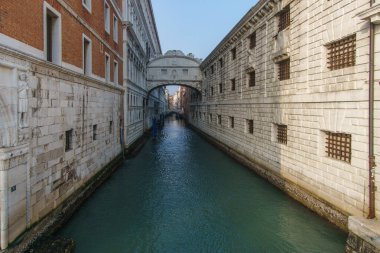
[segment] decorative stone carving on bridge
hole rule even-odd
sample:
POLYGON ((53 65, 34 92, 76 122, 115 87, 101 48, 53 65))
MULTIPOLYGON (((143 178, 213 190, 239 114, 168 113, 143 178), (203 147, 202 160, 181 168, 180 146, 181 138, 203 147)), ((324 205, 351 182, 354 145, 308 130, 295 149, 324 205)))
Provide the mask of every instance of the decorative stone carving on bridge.
POLYGON ((201 91, 202 74, 201 73, 200 66, 201 60, 194 57, 192 54, 186 55, 181 51, 177 50, 170 50, 164 55, 156 58, 152 60, 148 63, 147 73, 147 79, 148 91, 150 92, 154 89, 162 86, 173 85, 182 85, 201 91))

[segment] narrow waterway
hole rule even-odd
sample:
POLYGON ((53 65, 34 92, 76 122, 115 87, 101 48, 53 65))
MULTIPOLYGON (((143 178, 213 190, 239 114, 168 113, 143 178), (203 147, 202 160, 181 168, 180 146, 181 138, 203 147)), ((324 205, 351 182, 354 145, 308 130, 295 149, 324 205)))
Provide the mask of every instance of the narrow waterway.
POLYGON ((173 119, 168 121, 156 140, 150 140, 136 158, 127 161, 81 208, 58 234, 76 239, 76 253, 99 253, 156 252, 170 253, 185 252, 229 252, 233 253, 254 252, 292 252, 314 252, 323 253, 344 252, 346 234, 290 198, 279 190, 215 148, 185 126, 182 122, 173 119))

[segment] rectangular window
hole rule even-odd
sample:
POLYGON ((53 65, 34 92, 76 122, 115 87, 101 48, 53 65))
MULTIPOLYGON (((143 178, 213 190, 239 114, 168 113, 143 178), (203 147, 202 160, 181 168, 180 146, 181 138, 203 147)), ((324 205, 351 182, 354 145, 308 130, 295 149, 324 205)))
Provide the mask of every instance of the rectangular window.
POLYGON ((117 44, 118 40, 118 20, 116 16, 114 16, 113 19, 113 39, 117 44))
POLYGON ((97 125, 93 125, 93 140, 97 140, 97 125))
POLYGON ((234 117, 229 117, 229 124, 230 128, 234 128, 234 117))
POLYGON ((65 152, 67 152, 73 149, 73 129, 66 131, 65 134, 65 152))
POLYGON ((219 83, 219 93, 223 93, 223 87, 222 83, 219 83))
POLYGON ((214 90, 212 85, 211 87, 211 96, 215 95, 214 94, 214 90))
POLYGON ((209 117, 209 123, 212 123, 213 119, 212 121, 212 114, 210 112, 209 117))
POLYGON ((231 82, 231 91, 235 91, 236 87, 236 79, 234 78, 230 80, 231 82))
POLYGON ((290 60, 289 58, 287 59, 282 61, 278 63, 279 71, 279 81, 286 80, 290 79, 290 60))
POLYGON ((166 69, 161 69, 161 74, 163 75, 167 75, 168 74, 168 70, 166 69))
POLYGON ((211 74, 214 74, 214 65, 212 65, 211 68, 211 74))
POLYGON ((104 9, 104 18, 105 26, 105 30, 109 35, 110 33, 110 8, 106 1, 105 0, 104 9))
POLYGON ((248 73, 248 86, 250 87, 254 87, 255 85, 255 71, 252 71, 248 73))
POLYGON ((82 0, 82 4, 91 14, 91 0, 82 0))
POLYGON ((107 54, 105 54, 105 80, 107 83, 110 82, 110 56, 107 54))
POLYGON ((110 121, 109 124, 109 134, 112 134, 113 132, 113 121, 110 121))
POLYGON ((113 65, 114 69, 113 67, 114 72, 113 75, 113 79, 115 84, 118 84, 118 74, 119 76, 118 71, 119 66, 118 68, 118 62, 116 61, 114 61, 114 67, 113 65))
POLYGON ((287 144, 287 125, 277 125, 277 142, 283 144, 287 144))
POLYGON ((90 76, 92 71, 92 51, 91 42, 88 38, 83 35, 83 68, 84 74, 90 76))
POLYGON ((247 119, 246 122, 246 132, 250 134, 253 134, 254 129, 253 120, 251 120, 247 119))
POLYGON ((187 70, 189 69, 184 69, 182 70, 183 74, 183 75, 187 76, 189 71, 187 70))
POLYGON ((221 115, 218 115, 217 117, 217 121, 218 125, 221 125, 222 122, 221 115))
POLYGON ((46 60, 56 64, 60 64, 61 60, 61 21, 60 14, 46 3, 45 4, 45 40, 44 42, 45 46, 45 50, 46 60))
POLYGON ((224 65, 223 58, 220 58, 219 60, 219 64, 220 68, 223 68, 224 65))
POLYGON ((289 5, 283 9, 279 14, 279 32, 280 32, 290 26, 290 9, 289 5))
POLYGON ((334 42, 327 45, 326 46, 328 50, 327 58, 328 64, 328 69, 333 70, 340 69, 352 66, 354 66, 356 62, 356 34, 355 34, 334 42))
POLYGON ((256 32, 253 32, 249 37, 249 48, 252 49, 256 47, 256 32))
POLYGON ((349 163, 351 163, 351 134, 338 133, 326 132, 326 142, 325 151, 328 157, 329 157, 349 163))
POLYGON ((231 50, 231 59, 234 60, 236 59, 236 47, 232 49, 231 50))

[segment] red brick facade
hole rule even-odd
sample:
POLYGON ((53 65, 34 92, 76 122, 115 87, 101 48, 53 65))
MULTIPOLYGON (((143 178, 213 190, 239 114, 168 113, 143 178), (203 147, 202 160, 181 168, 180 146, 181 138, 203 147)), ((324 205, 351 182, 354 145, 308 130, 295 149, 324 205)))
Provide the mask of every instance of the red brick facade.
MULTIPOLYGON (((118 80, 120 85, 122 85, 123 75, 123 70, 122 28, 121 17, 117 13, 121 14, 122 4, 120 0, 114 1, 110 0, 106 0, 110 8, 110 35, 105 31, 104 16, 104 0, 91 0, 91 13, 84 7, 81 0, 46 0, 47 3, 60 13, 62 34, 61 40, 62 46, 62 62, 67 63, 79 68, 83 68, 82 45, 82 33, 92 40, 92 73, 97 76, 105 78, 105 53, 110 54, 110 78, 113 83, 113 62, 117 60, 119 69, 118 71, 119 75, 118 80), (114 14, 118 20, 118 43, 114 42, 113 37, 113 20, 114 14), (117 3, 118 13, 113 7, 113 3, 117 3), (72 9, 79 18, 74 15, 68 9, 72 9), (80 22, 81 18, 90 29, 80 22)), ((1 2, 0 7, 0 33, 33 47, 41 51, 44 50, 44 0, 38 0, 28 1, 20 0, 6 0, 1 2)))

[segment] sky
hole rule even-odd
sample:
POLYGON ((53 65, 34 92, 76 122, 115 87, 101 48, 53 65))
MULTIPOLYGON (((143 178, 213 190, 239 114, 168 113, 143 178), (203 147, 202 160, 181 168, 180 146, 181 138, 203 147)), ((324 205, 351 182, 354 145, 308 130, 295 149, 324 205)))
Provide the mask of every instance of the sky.
POLYGON ((185 54, 192 53, 198 58, 205 59, 218 44, 247 12, 252 7, 256 4, 257 0, 152 0, 153 8, 162 49, 164 54, 167 50, 175 49, 183 51, 185 54))
MULTIPOLYGON (((186 54, 193 53, 196 58, 205 59, 218 44, 248 11, 252 7, 257 3, 257 0, 152 0, 153 8, 163 55, 167 50, 181 50, 186 54)), ((171 95, 179 87, 173 86, 167 86, 171 95)))

